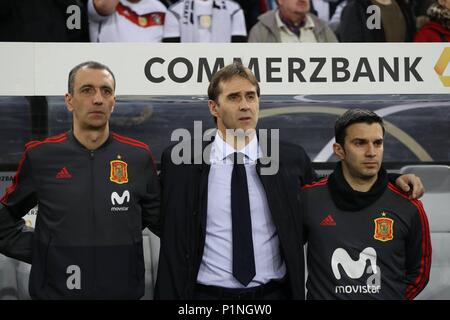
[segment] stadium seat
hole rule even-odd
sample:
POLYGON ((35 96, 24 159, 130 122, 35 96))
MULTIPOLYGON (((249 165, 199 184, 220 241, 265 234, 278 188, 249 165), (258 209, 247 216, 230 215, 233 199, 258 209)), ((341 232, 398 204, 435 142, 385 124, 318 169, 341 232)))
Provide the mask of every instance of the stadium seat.
MULTIPOLYGON (((13 259, 0 254, 0 300, 29 300, 31 299, 28 288, 31 265, 30 264, 13 259)), ((143 243, 145 270, 145 293, 141 300, 149 300, 153 299, 154 293, 154 287, 156 280, 157 269, 159 254, 159 238, 147 229, 143 230, 143 243)))
POLYGON ((19 261, 10 258, 0 254, 0 300, 19 300, 18 294, 16 272, 16 267, 19 261))
POLYGON ((156 282, 156 278, 158 266, 159 257, 160 245, 160 239, 156 235, 151 232, 150 233, 150 245, 151 251, 150 249, 151 255, 151 269, 154 276, 153 279, 153 288, 156 282))
POLYGON ((143 248, 144 252, 145 274, 145 293, 141 300, 149 300, 153 299, 154 293, 154 288, 156 280, 158 260, 159 256, 159 238, 154 234, 147 229, 144 229, 143 234, 143 248))
POLYGON ((413 165, 403 167, 400 171, 401 174, 412 173, 420 177, 426 189, 426 193, 421 199, 428 217, 430 227, 432 247, 432 262, 429 282, 427 286, 419 295, 416 299, 426 300, 433 299, 450 299, 450 252, 449 248, 450 240, 450 166, 438 165, 413 165))
POLYGON ((21 300, 30 300, 31 298, 29 292, 29 277, 31 268, 31 264, 30 264, 16 260, 15 260, 17 264, 16 270, 17 284, 17 289, 18 299, 21 300))

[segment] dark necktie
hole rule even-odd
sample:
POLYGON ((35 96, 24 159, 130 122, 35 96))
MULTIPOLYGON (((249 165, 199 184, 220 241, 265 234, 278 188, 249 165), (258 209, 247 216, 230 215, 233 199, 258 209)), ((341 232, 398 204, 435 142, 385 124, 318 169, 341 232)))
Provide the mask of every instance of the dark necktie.
POLYGON ((255 266, 252 233, 250 209, 247 179, 242 153, 234 153, 234 162, 231 181, 231 200, 232 222, 233 264, 233 274, 236 279, 245 286, 255 277, 255 266))

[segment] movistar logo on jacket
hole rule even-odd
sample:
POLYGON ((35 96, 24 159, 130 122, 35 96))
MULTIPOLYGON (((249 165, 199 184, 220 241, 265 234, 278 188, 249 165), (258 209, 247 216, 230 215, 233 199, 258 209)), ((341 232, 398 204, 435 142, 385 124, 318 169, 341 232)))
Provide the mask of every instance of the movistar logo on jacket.
POLYGON ((130 202, 130 192, 126 189, 121 195, 117 192, 112 192, 111 197, 111 202, 113 206, 111 208, 111 212, 113 212, 128 211, 129 207, 127 206, 120 206, 126 203, 130 202), (115 206, 118 205, 120 205, 119 206, 115 206))
POLYGON ((365 274, 369 275, 366 282, 366 285, 339 285, 335 287, 335 293, 379 293, 381 288, 381 271, 377 264, 377 254, 374 248, 370 247, 366 247, 359 255, 359 259, 355 261, 350 256, 346 250, 342 248, 337 248, 333 253, 331 261, 331 265, 334 277, 338 280, 342 280, 341 269, 344 271, 348 278, 355 279, 361 279, 365 274), (366 269, 367 263, 368 261, 369 265, 366 269))

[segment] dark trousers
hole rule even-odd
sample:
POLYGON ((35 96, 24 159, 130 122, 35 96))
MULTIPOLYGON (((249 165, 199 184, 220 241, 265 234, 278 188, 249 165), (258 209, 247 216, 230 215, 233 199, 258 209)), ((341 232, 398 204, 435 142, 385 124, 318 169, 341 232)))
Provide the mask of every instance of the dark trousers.
POLYGON ((281 282, 279 281, 271 281, 266 284, 260 286, 249 288, 227 288, 197 284, 195 289, 194 298, 196 300, 283 300, 290 299, 290 296, 286 281, 281 282))

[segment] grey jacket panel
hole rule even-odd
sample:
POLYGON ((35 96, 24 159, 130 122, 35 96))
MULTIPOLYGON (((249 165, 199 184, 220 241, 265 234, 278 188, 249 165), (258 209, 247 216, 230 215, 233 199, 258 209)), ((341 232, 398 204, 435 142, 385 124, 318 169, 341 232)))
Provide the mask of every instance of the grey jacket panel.
MULTIPOLYGON (((264 14, 259 17, 259 21, 251 30, 249 36, 248 42, 281 42, 281 38, 279 30, 276 22, 276 18, 277 10, 273 10, 264 14)), ((337 38, 331 29, 327 25, 325 22, 314 15, 308 13, 308 16, 313 20, 315 27, 313 32, 318 42, 338 42, 337 38)))

